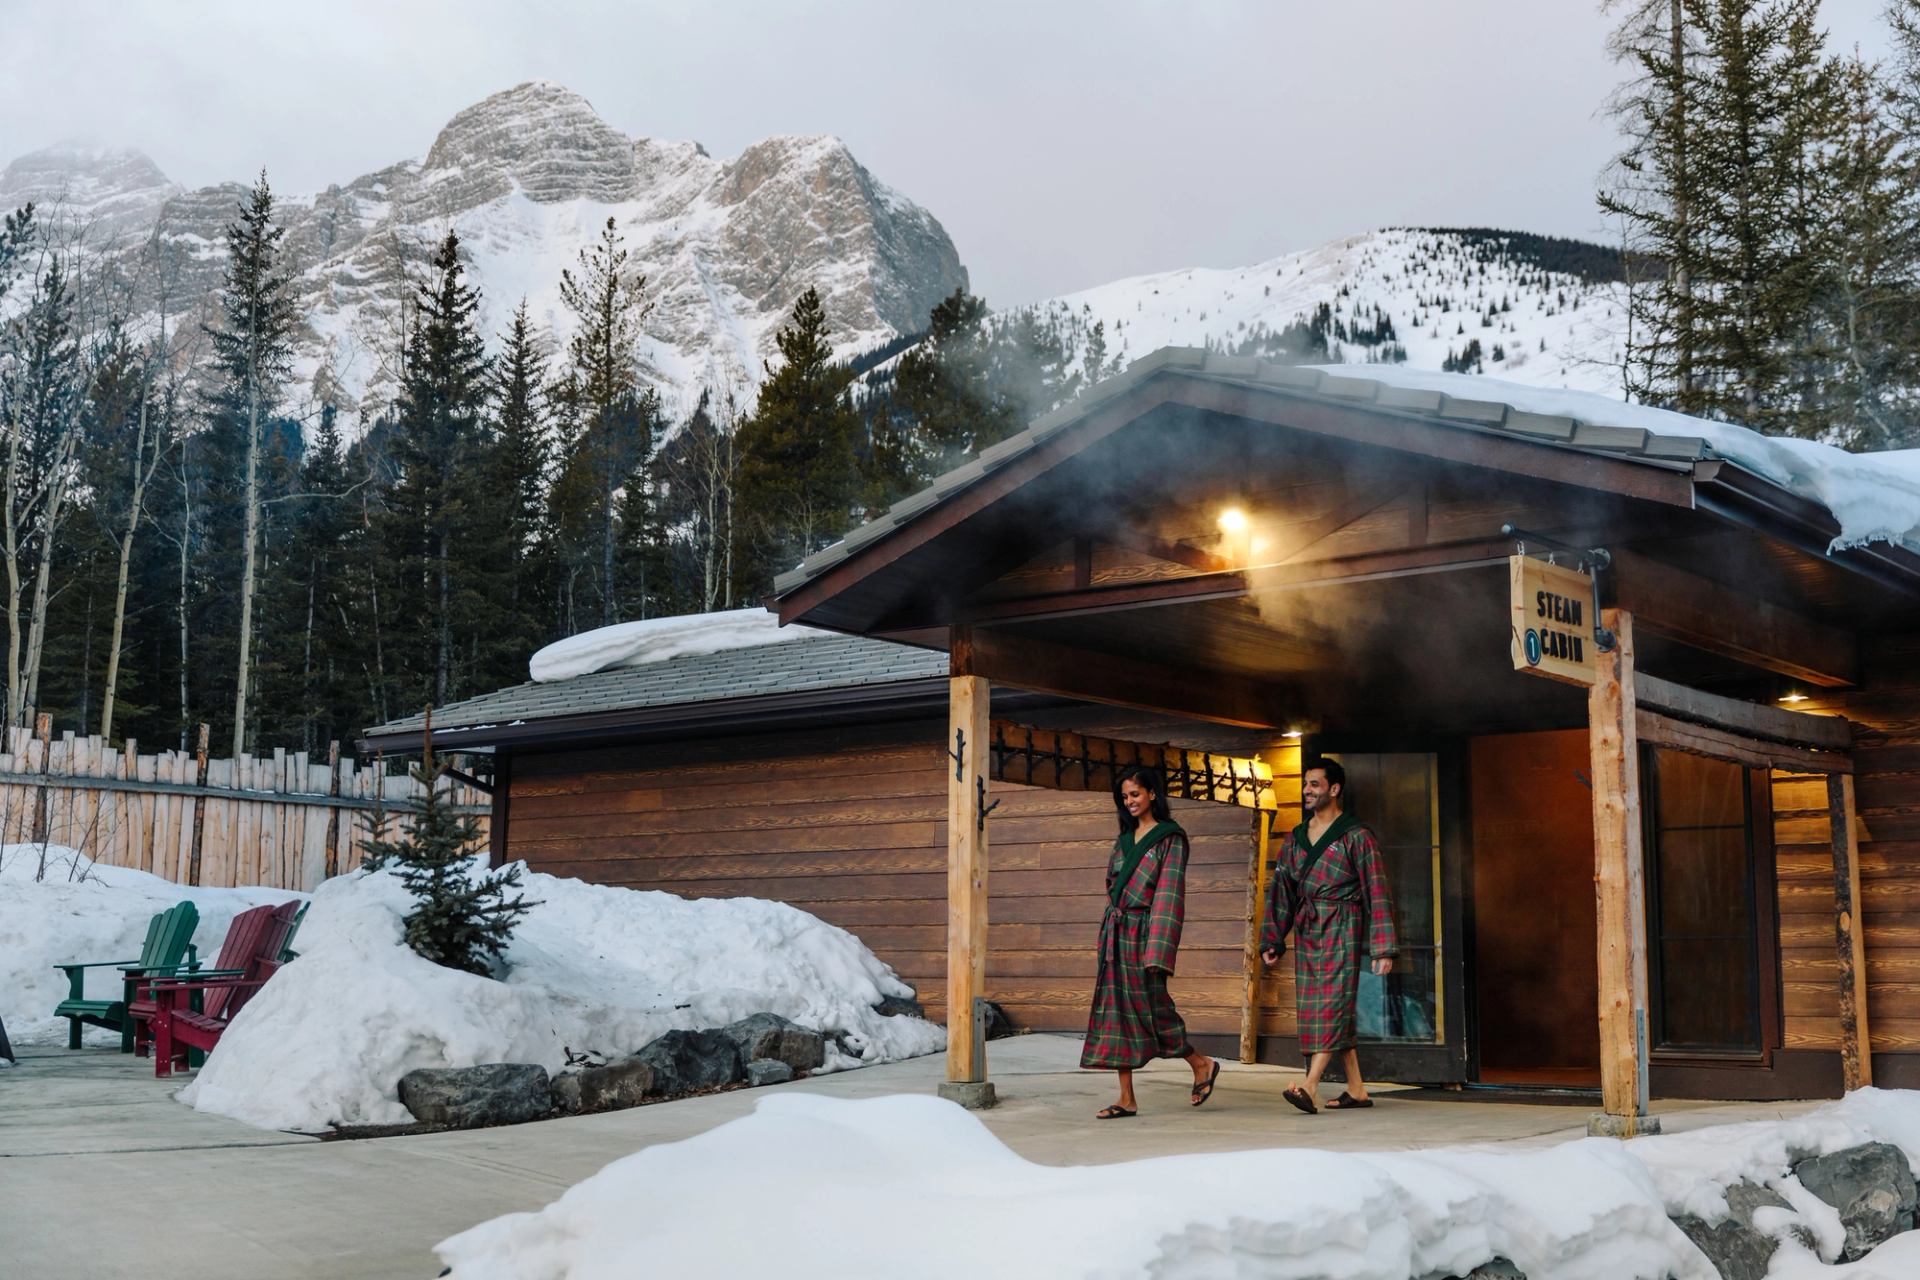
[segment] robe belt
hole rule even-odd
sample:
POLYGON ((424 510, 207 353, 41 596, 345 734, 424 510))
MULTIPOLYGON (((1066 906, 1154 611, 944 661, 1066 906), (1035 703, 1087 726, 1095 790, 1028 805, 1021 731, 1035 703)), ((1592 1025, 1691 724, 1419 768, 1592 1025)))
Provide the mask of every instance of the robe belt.
POLYGON ((1361 907, 1361 899, 1357 896, 1352 898, 1320 895, 1309 895, 1302 898, 1302 906, 1307 907, 1316 919, 1330 918, 1336 910, 1351 908, 1356 910, 1361 907))

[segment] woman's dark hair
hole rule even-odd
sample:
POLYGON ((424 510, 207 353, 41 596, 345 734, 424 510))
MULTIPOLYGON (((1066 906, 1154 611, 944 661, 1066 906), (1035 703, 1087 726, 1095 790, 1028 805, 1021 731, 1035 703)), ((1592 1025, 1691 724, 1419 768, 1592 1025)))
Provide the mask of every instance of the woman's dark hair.
POLYGON ((1126 810, 1122 797, 1122 785, 1128 781, 1133 781, 1152 794, 1150 809, 1155 822, 1172 822, 1170 809, 1166 797, 1163 779, 1156 769, 1143 765, 1131 765, 1119 772, 1112 789, 1118 816, 1119 835, 1124 835, 1136 829, 1137 822, 1126 810))

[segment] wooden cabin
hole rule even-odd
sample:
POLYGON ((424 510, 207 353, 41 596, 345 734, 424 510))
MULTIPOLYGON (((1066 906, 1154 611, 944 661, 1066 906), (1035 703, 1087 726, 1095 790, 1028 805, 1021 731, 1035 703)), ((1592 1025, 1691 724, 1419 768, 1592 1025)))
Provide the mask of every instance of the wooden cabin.
MULTIPOLYGON (((1297 821, 1301 756, 1343 760, 1353 807, 1386 848, 1404 950, 1392 975, 1362 980, 1362 1056, 1371 1074, 1407 1081, 1599 1088, 1602 1132, 1645 1132, 1649 1096, 1827 1097, 1863 1083, 1920 1086, 1920 556, 1894 542, 1834 551, 1839 524, 1827 508, 1687 434, 1525 410, 1504 384, 1472 379, 1446 391, 1171 349, 1140 362, 821 552, 775 584, 779 618, 847 636, 799 643, 839 668, 712 697, 680 676, 603 673, 580 681, 665 679, 647 703, 614 707, 586 682, 541 711, 502 693, 435 712, 449 747, 496 752, 495 848, 536 868, 649 887, 786 898, 856 932, 945 1012, 996 999, 1031 1029, 1081 1031, 1092 978, 1114 765, 1141 758, 1167 765, 1196 847, 1176 996, 1198 1034, 1251 1060, 1295 1061, 1289 970, 1263 975, 1251 947, 1274 832, 1297 821), (889 681, 860 673, 883 653, 906 655, 889 681)), ((947 1074, 960 1093, 990 1080, 978 1037, 952 1035, 947 1074)), ((375 729, 367 745, 418 743, 417 722, 375 729)))

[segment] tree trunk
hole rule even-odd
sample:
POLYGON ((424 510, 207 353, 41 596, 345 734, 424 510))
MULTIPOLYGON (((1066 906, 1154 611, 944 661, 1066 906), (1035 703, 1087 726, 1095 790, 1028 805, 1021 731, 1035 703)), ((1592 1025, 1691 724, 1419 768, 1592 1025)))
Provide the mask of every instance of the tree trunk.
POLYGON ((17 509, 20 433, 14 430, 9 432, 6 470, 4 552, 7 581, 7 606, 8 646, 6 671, 7 693, 7 726, 23 725, 24 693, 20 678, 21 629, 20 606, 22 592, 19 559, 19 525, 17 509))
POLYGON ((180 721, 179 750, 184 752, 188 749, 191 718, 189 675, 189 567, 192 523, 190 485, 183 470, 181 477, 182 505, 182 518, 178 549, 178 574, 176 608, 179 668, 178 688, 180 721))
POLYGON ((251 655, 251 628, 257 565, 257 549, 260 514, 258 466, 259 428, 258 333, 256 320, 248 369, 248 424, 245 454, 246 468, 244 491, 245 519, 241 605, 233 732, 231 755, 236 761, 244 750, 251 655))
MULTIPOLYGON (((145 465, 147 432, 149 410, 147 388, 143 385, 134 452, 134 473, 127 525, 120 539, 119 556, 108 662, 104 687, 100 734, 103 741, 111 741, 130 572, 130 558, 143 508, 145 489, 153 470, 145 465)), ((160 450, 155 448, 156 467, 160 450)))
POLYGON ((46 616, 49 602, 51 569, 60 522, 63 515, 67 493, 67 468, 78 431, 77 419, 63 431, 62 445, 55 457, 56 476, 49 491, 44 521, 40 534, 40 555, 36 570, 31 619, 27 642, 25 680, 27 702, 37 705, 39 681, 46 636, 46 616))

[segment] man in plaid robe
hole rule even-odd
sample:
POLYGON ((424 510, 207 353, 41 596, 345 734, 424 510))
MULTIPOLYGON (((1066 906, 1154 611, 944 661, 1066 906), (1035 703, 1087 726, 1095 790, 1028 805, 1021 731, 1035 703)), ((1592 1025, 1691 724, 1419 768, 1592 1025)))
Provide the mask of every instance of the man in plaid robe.
POLYGON ((1308 1114, 1317 1110, 1316 1087, 1335 1053, 1341 1054, 1347 1089, 1327 1105, 1330 1110, 1371 1107, 1356 1052, 1356 1009, 1363 936, 1375 975, 1389 974, 1397 948, 1391 898, 1379 849, 1372 832, 1344 812, 1345 775, 1337 761, 1311 763, 1303 773, 1302 797, 1306 820, 1285 837, 1274 870, 1261 937, 1261 957, 1269 967, 1277 964, 1290 931, 1296 945, 1296 1010, 1301 1051, 1311 1056, 1305 1081, 1284 1091, 1288 1101, 1308 1114))
POLYGON ((1120 1101, 1097 1114, 1101 1119, 1126 1118, 1137 1111, 1131 1072, 1160 1057, 1183 1057, 1195 1075, 1191 1103, 1198 1107, 1211 1095, 1219 1064, 1189 1045, 1183 1022, 1166 987, 1173 972, 1184 919, 1184 880, 1189 838, 1171 819, 1155 821, 1154 807, 1164 814, 1165 800, 1127 775, 1141 773, 1146 783, 1157 788, 1158 773, 1137 767, 1128 770, 1119 789, 1123 807, 1131 814, 1137 805, 1149 826, 1121 834, 1110 856, 1106 878, 1108 905, 1102 920, 1099 944, 1099 965, 1081 1066, 1118 1070, 1120 1101))

